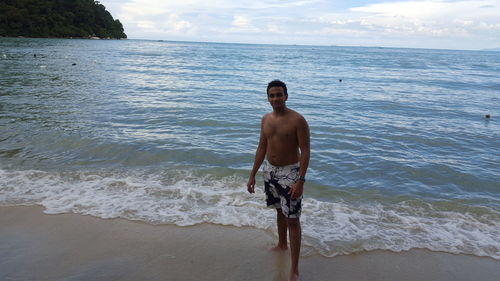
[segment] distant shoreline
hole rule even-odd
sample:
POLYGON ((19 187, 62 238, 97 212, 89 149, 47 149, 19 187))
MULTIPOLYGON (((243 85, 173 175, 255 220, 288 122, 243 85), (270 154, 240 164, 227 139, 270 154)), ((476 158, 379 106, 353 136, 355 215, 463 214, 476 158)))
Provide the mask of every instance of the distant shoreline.
POLYGON ((441 50, 458 51, 470 51, 474 52, 489 51, 500 51, 500 48, 478 49, 463 50, 461 49, 444 49, 422 48, 400 47, 376 46, 353 46, 331 45, 312 45, 290 44, 279 44, 257 43, 228 42, 201 41, 174 40, 166 39, 155 39, 133 38, 100 38, 78 37, 38 37, 16 36, 18 37, 4 36, 0 35, 0 38, 17 38, 40 39, 78 39, 101 40, 131 40, 148 41, 165 42, 188 43, 195 43, 218 44, 224 44, 247 45, 277 46, 288 46, 311 47, 316 47, 321 48, 325 47, 354 48, 370 48, 393 49, 406 49, 429 50, 436 50, 443 51, 441 50))
POLYGON ((0 14, 2 21, 0 21, 0 35, 15 37, 19 36, 28 37, 39 37, 43 38, 50 37, 85 37, 116 38, 126 38, 122 23, 113 17, 99 1, 90 0, 68 1, 55 1, 43 0, 37 1, 20 0, 16 1, 9 1, 1 5, 0 14))
POLYGON ((96 36, 82 37, 38 37, 18 36, 13 37, 9 36, 1 36, 0 34, 0 38, 16 38, 35 39, 79 39, 98 40, 126 40, 129 38, 109 38, 111 37, 101 38, 96 36))
POLYGON ((492 48, 482 49, 479 51, 500 51, 500 47, 498 48, 492 48))

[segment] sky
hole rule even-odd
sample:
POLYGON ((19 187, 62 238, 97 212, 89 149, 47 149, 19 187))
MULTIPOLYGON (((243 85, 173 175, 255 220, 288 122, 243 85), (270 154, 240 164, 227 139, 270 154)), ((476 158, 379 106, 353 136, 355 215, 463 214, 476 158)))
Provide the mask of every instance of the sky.
POLYGON ((334 0, 99 0, 113 16, 121 21, 129 39, 136 39, 240 43, 317 45, 362 46, 447 49, 477 50, 500 47, 500 0, 397 0, 358 0, 346 1, 334 0))

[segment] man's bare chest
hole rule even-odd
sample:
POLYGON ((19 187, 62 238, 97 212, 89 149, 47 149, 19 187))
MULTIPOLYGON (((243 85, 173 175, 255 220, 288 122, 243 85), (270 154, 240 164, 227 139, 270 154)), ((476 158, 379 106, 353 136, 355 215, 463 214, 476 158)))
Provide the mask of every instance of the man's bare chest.
POLYGON ((295 128, 296 127, 291 124, 287 124, 287 122, 271 121, 272 122, 267 122, 264 126, 264 131, 266 136, 271 139, 280 138, 278 139, 284 138, 289 139, 287 138, 291 138, 295 136, 295 128))

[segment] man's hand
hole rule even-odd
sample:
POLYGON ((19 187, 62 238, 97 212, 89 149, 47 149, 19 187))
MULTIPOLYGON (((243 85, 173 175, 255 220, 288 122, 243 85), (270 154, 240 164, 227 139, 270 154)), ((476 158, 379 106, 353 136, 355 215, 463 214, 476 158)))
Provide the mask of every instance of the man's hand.
POLYGON ((254 193, 255 181, 255 177, 250 176, 248 181, 247 184, 247 189, 249 193, 254 193))
POLYGON ((289 192, 290 198, 294 200, 300 197, 303 193, 304 182, 300 180, 297 180, 293 185, 289 192))

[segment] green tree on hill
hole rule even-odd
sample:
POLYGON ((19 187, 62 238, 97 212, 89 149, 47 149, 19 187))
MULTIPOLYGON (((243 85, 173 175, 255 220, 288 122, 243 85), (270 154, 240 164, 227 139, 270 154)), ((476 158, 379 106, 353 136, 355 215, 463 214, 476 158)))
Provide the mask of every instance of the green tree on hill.
POLYGON ((84 37, 95 36, 103 38, 126 38, 122 24, 118 19, 113 19, 112 15, 106 10, 105 6, 94 0, 0 0, 0 36, 4 36, 15 37, 19 36, 32 37, 57 37, 61 38, 76 37, 84 37))

